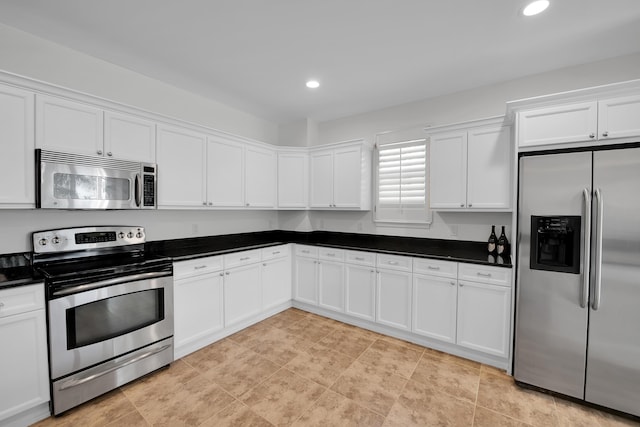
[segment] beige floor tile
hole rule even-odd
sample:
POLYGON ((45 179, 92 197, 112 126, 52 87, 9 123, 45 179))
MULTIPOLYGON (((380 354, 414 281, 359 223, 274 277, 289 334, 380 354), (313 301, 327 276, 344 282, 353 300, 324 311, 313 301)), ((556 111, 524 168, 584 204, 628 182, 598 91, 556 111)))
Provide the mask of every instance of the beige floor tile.
POLYGON ((320 340, 318 344, 331 348, 354 358, 360 356, 370 345, 374 343, 375 339, 368 338, 356 331, 352 331, 344 328, 337 328, 334 332, 320 340))
POLYGON ((137 410, 132 412, 105 425, 105 427, 119 427, 123 426, 130 427, 146 427, 151 426, 137 410))
POLYGON ((490 373, 496 375, 500 375, 508 378, 510 377, 504 369, 497 368, 489 365, 481 364, 481 371, 484 372, 490 373))
POLYGON ((233 360, 219 366, 207 372, 203 376, 212 380, 234 396, 239 397, 246 392, 273 374, 279 369, 278 365, 250 350, 246 350, 233 360))
POLYGON ((472 368, 477 369, 481 369, 482 364, 478 362, 464 358, 449 354, 447 354, 446 357, 448 360, 454 363, 466 366, 472 368))
POLYGON ((396 399, 399 395, 408 379, 376 367, 362 363, 356 360, 338 379, 330 389, 379 414, 386 416, 396 399))
POLYGON ((430 357, 422 357, 410 379, 426 385, 431 385, 450 395, 475 403, 480 379, 480 367, 475 368, 465 364, 454 363, 450 358, 434 359, 430 357))
POLYGON ((312 345, 312 342, 306 340, 304 337, 290 333, 287 330, 272 328, 246 342, 245 345, 250 347, 255 352, 267 358, 281 367, 293 359, 306 349, 312 345))
POLYGON ((268 318, 261 322, 264 326, 267 326, 281 329, 285 329, 289 327, 294 323, 303 320, 307 317, 307 313, 297 309, 292 308, 284 311, 268 318))
POLYGON ((353 401, 341 395, 330 390, 327 390, 310 410, 307 411, 292 425, 302 427, 321 427, 330 426, 353 427, 374 427, 381 426, 384 421, 384 417, 369 410, 357 404, 353 401))
POLYGON ((473 419, 474 404, 454 398, 441 392, 436 388, 409 380, 401 394, 386 418, 384 425, 389 426, 458 426, 471 427, 473 419))
POLYGON ((242 346, 227 338, 212 344, 186 356, 180 360, 182 360, 195 369, 200 372, 205 372, 231 360, 232 360, 245 350, 242 346))
POLYGON ((304 377, 312 380, 326 387, 331 386, 337 379, 351 364, 355 359, 345 354, 334 351, 318 344, 313 346, 300 354, 288 363, 285 367, 290 370, 304 377))
POLYGON ((181 360, 176 360, 167 368, 163 369, 139 379, 126 385, 121 388, 122 392, 137 406, 148 400, 154 400, 159 399, 168 393, 177 386, 184 384, 199 376, 198 372, 188 364, 181 360))
POLYGON ((498 412, 526 423, 538 426, 554 426, 556 421, 556 412, 552 397, 532 390, 527 390, 517 386, 511 377, 497 375, 487 372, 481 372, 477 402, 479 406, 498 412))
POLYGON ((640 423, 608 413, 606 413, 590 407, 559 398, 555 398, 556 410, 557 425, 571 427, 586 426, 611 427, 618 426, 638 426, 640 423))
POLYGON ((476 405, 474 416, 473 427, 530 427, 530 425, 485 408, 476 405))
POLYGON ((395 341, 388 341, 379 339, 374 342, 364 353, 359 356, 358 360, 363 363, 368 364, 404 377, 409 378, 412 374, 421 357, 423 351, 400 343, 395 341))
POLYGON ((388 336, 379 334, 377 334, 379 339, 383 340, 387 342, 420 352, 422 353, 425 349, 425 347, 415 344, 411 342, 388 336))
POLYGON ((301 337, 308 341, 315 343, 334 331, 336 327, 324 322, 319 322, 315 319, 306 318, 296 322, 289 326, 286 331, 290 333, 301 337))
MULTIPOLYGON (((359 336, 369 339, 374 341, 385 337, 384 335, 362 328, 350 324, 344 323, 339 323, 338 328, 348 332, 355 333, 359 336)), ((387 337, 393 340, 395 338, 387 337)))
POLYGON ((149 423, 155 426, 197 426, 233 402, 234 398, 208 378, 202 376, 174 388, 157 400, 147 400, 137 407, 139 411, 149 423))
POLYGON ((250 408, 241 402, 236 400, 224 409, 213 416, 200 425, 202 427, 245 427, 249 426, 254 427, 270 427, 273 425, 250 409, 250 408))
POLYGON ((267 380, 248 392, 241 400, 256 413, 276 425, 290 425, 304 413, 322 394, 326 389, 313 381, 305 379, 286 369, 281 369, 267 380))
POLYGON ((246 328, 230 336, 226 339, 230 340, 240 345, 244 346, 245 343, 253 338, 257 335, 259 335, 272 328, 263 321, 246 328))

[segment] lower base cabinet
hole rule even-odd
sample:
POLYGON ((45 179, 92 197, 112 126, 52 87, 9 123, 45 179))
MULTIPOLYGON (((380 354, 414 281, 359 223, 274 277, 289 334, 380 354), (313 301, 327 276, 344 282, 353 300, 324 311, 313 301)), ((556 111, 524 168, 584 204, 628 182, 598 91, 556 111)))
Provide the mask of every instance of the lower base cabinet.
POLYGON ((261 264, 254 264, 246 266, 234 268, 225 271, 224 282, 224 310, 225 327, 227 327, 254 316, 258 315, 262 310, 261 268, 261 264))
POLYGON ((335 311, 344 312, 344 263, 325 261, 319 261, 318 273, 319 301, 319 306, 335 311))
POLYGON ((375 280, 376 274, 374 267, 354 265, 347 264, 345 268, 346 300, 345 312, 349 315, 368 320, 375 321, 376 296, 376 284, 375 280))
POLYGON ((275 259, 267 261, 262 264, 262 306, 264 310, 268 310, 291 300, 292 296, 291 283, 291 272, 290 257, 275 259))
POLYGON ((414 274, 413 283, 413 320, 412 331, 418 334, 450 343, 456 343, 456 319, 458 299, 458 288, 456 279, 444 278, 414 274))
POLYGON ((412 273, 408 272, 379 269, 377 273, 377 299, 376 322, 399 329, 406 330, 410 330, 411 326, 412 277, 412 273))
POLYGON ((295 271, 295 291, 294 298, 299 301, 309 304, 316 305, 318 304, 318 291, 317 272, 318 262, 316 259, 303 257, 297 257, 295 271))

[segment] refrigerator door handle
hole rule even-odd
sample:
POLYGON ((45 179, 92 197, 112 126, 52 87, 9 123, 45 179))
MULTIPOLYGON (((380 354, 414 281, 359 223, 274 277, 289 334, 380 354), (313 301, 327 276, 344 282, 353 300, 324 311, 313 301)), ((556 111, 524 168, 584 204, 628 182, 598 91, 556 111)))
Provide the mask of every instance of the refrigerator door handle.
POLYGON ((604 208, 602 192, 599 187, 595 192, 595 196, 597 211, 596 234, 595 265, 594 264, 595 272, 595 277, 594 296, 592 304, 592 308, 594 311, 599 309, 601 302, 601 277, 602 257, 603 213, 604 208))
POLYGON ((585 309, 588 305, 589 282, 590 278, 590 269, 591 227, 592 227, 591 220, 591 194, 590 189, 585 188, 583 191, 584 213, 584 221, 583 230, 584 234, 583 249, 583 278, 582 276, 583 283, 580 301, 580 306, 585 309))

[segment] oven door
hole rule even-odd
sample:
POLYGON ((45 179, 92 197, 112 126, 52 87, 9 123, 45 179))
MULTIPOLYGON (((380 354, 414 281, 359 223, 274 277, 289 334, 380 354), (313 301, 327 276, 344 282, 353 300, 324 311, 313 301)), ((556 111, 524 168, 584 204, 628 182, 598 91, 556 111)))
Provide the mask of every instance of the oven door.
MULTIPOLYGON (((51 376, 53 380, 135 350, 173 335, 173 275, 149 278, 149 273, 113 279, 115 283, 109 286, 84 291, 48 301, 51 368, 51 376)), ((89 289, 91 285, 80 285, 89 289)))

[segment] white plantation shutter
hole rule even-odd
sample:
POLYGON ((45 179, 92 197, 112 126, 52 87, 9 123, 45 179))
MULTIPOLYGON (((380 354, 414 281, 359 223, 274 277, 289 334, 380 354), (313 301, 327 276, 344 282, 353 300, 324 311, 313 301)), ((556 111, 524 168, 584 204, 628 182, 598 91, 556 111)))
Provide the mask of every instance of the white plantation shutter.
POLYGON ((377 186, 376 221, 406 223, 430 223, 430 218, 428 207, 428 151, 427 140, 423 138, 377 145, 377 186))

